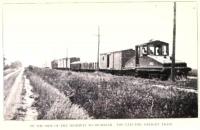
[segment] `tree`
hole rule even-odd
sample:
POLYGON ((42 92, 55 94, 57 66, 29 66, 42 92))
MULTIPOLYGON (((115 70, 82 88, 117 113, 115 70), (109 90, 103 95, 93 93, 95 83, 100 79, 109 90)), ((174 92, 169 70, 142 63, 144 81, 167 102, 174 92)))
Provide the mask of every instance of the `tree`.
POLYGON ((12 68, 17 68, 22 67, 22 63, 19 61, 14 61, 16 62, 12 62, 10 66, 12 68))

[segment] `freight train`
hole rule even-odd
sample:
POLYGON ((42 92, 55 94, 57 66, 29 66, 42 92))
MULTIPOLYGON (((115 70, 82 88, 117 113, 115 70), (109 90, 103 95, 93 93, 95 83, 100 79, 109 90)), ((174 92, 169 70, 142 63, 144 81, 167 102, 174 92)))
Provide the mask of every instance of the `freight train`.
MULTIPOLYGON (((100 57, 99 64, 99 68, 96 67, 98 67, 97 62, 93 62, 89 63, 85 62, 80 62, 80 58, 72 58, 74 60, 68 60, 68 62, 65 60, 70 58, 66 58, 52 61, 52 68, 55 69, 69 69, 75 71, 93 71, 97 70, 109 73, 123 75, 131 75, 149 78, 153 78, 155 77, 163 79, 168 79, 171 73, 171 62, 172 64, 171 58, 169 55, 169 44, 165 42, 157 40, 155 41, 150 41, 150 42, 138 45, 135 46, 135 50, 131 49, 124 50, 105 53, 100 54, 99 59, 100 57), (57 64, 60 62, 64 64, 61 65, 57 64)), ((186 63, 178 60, 176 60, 175 63, 175 68, 176 76, 180 78, 181 77, 187 78, 187 74, 191 69, 189 66, 188 68, 186 63)))
POLYGON ((71 65, 73 62, 80 61, 80 58, 76 57, 72 57, 70 58, 65 58, 54 60, 51 62, 51 66, 53 69, 68 70, 71 68, 71 65))

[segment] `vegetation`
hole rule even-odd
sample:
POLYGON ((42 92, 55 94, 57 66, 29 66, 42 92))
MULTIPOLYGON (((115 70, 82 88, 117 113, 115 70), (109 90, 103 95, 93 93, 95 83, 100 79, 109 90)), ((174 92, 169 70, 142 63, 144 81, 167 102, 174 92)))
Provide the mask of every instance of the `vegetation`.
POLYGON ((74 104, 72 104, 69 98, 52 86, 47 83, 39 77, 32 73, 26 71, 26 73, 28 77, 30 80, 31 85, 35 88, 34 89, 33 91, 37 93, 39 96, 36 102, 36 104, 34 104, 38 109, 39 114, 38 119, 89 119, 88 113, 78 105, 74 104))
POLYGON ((4 70, 11 69, 15 69, 21 67, 22 67, 22 63, 19 61, 15 61, 10 64, 11 65, 5 64, 5 57, 4 59, 4 70))
MULTIPOLYGON (((60 93, 64 93, 65 96, 69 97, 71 102, 79 105, 85 109, 89 114, 91 116, 98 119, 104 119, 135 118, 174 118, 197 117, 198 108, 197 107, 197 95, 196 93, 181 91, 175 87, 184 88, 189 87, 186 85, 193 85, 182 81, 175 83, 168 81, 161 81, 154 79, 144 79, 131 77, 121 76, 115 76, 98 72, 92 73, 82 73, 66 71, 62 71, 49 69, 44 69, 33 67, 29 67, 26 71, 32 73, 38 77, 42 78, 41 82, 45 82, 51 85, 52 90, 54 87, 58 89, 60 93)), ((45 91, 44 98, 49 98, 54 95, 47 86, 47 89, 41 91, 45 91)), ((38 84, 33 82, 39 82, 39 79, 35 79, 30 77, 33 86, 38 86, 38 89, 43 89, 42 84, 38 84)), ((63 106, 63 104, 67 104, 68 99, 64 99, 67 101, 64 101, 57 106, 63 106)), ((58 109, 54 109, 50 112, 61 111, 58 109)), ((42 110, 48 111, 49 107, 47 107, 42 110)), ((190 86, 191 89, 194 86, 190 86)), ((65 114, 63 112, 63 117, 65 114)))
POLYGON ((12 68, 17 68, 22 67, 22 63, 19 61, 14 61, 16 62, 12 62, 10 66, 12 68))

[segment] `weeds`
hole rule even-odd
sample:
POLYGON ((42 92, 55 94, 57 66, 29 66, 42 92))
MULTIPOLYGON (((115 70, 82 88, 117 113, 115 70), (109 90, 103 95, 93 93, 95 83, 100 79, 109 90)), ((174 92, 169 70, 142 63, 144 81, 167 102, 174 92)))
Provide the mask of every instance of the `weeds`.
POLYGON ((28 76, 30 80, 30 82, 33 87, 35 92, 38 93, 39 96, 37 100, 37 104, 34 104, 34 106, 37 106, 39 114, 38 119, 86 119, 90 118, 85 110, 81 108, 77 105, 72 104, 68 97, 67 97, 62 93, 52 86, 47 83, 39 77, 31 73, 28 73, 28 76))
MULTIPOLYGON (((175 83, 168 81, 158 81, 154 79, 143 79, 131 77, 121 76, 113 76, 113 75, 95 72, 96 73, 81 73, 65 71, 61 71, 48 69, 43 69, 32 67, 31 72, 39 76, 46 82, 52 85, 60 91, 58 92, 64 93, 64 95, 70 97, 71 102, 79 105, 85 109, 89 114, 91 116, 98 119, 102 119, 137 118, 173 118, 198 117, 197 94, 180 91, 173 87, 188 87, 183 82, 175 83), (155 87, 157 85, 161 85, 165 87, 163 88, 155 87)), ((62 111, 52 107, 51 112, 58 111, 56 112, 62 113, 62 111)), ((50 92, 44 93, 44 97, 42 98, 47 98, 50 92)), ((60 105, 62 104, 67 104, 67 101, 63 101, 60 105)), ((52 115, 52 117, 59 118, 52 115)), ((48 107, 43 110, 50 108, 48 107)), ((36 79, 32 80, 35 81, 36 79)))

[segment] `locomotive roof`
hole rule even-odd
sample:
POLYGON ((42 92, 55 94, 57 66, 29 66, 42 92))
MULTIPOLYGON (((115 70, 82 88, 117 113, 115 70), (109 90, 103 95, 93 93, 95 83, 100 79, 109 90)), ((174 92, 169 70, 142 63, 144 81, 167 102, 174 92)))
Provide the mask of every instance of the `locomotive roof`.
POLYGON ((152 41, 138 45, 140 46, 153 45, 168 45, 168 43, 158 40, 154 40, 156 41, 152 41))

